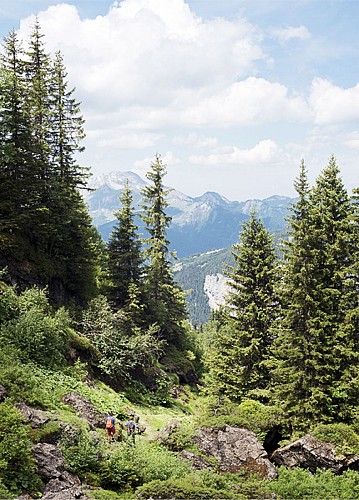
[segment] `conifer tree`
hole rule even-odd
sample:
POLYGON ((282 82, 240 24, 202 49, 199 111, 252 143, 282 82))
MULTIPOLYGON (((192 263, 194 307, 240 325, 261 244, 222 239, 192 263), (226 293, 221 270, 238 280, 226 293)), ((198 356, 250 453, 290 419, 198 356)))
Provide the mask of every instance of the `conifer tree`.
MULTIPOLYGON (((0 82, 1 87, 0 108, 1 115, 0 126, 0 215, 1 247, 2 252, 6 254, 9 248, 15 249, 16 236, 31 222, 29 197, 33 186, 31 176, 33 165, 31 152, 33 139, 26 105, 27 99, 27 91, 24 67, 24 55, 22 46, 13 30, 4 40, 1 64, 0 82)), ((19 246, 17 251, 21 252, 19 246)))
POLYGON ((27 52, 23 51, 14 31, 6 38, 1 63, 0 83, 2 91, 0 101, 1 110, 0 131, 0 241, 2 253, 0 264, 12 269, 12 280, 21 280, 21 285, 25 287, 27 282, 49 287, 49 295, 52 300, 62 303, 72 298, 82 301, 92 297, 96 287, 96 276, 98 271, 99 241, 83 200, 77 188, 85 185, 86 180, 85 171, 74 161, 74 154, 81 149, 79 142, 83 137, 83 122, 78 105, 67 88, 66 73, 61 56, 57 55, 53 64, 45 49, 38 21, 36 21, 27 52))
POLYGON ((227 395, 230 399, 239 401, 245 396, 262 398, 269 381, 269 375, 266 363, 272 342, 271 327, 277 313, 278 305, 274 291, 277 275, 275 262, 276 258, 271 237, 265 228, 261 220, 257 218, 256 213, 252 211, 249 222, 244 223, 239 243, 233 246, 232 251, 236 265, 228 267, 227 273, 230 290, 226 301, 227 321, 225 325, 219 329, 214 338, 214 356, 212 356, 211 370, 215 385, 220 393, 227 395))
MULTIPOLYGON (((108 246, 108 260, 111 284, 109 291, 109 297, 115 309, 120 309, 133 303, 139 304, 141 301, 139 297, 141 295, 143 272, 143 259, 141 249, 141 244, 138 233, 138 228, 134 221, 133 196, 127 180, 123 194, 119 197, 122 207, 115 214, 117 222, 110 236, 108 246)), ((134 306, 133 313, 138 310, 134 306)))
POLYGON ((68 89, 67 73, 61 53, 57 52, 53 62, 50 83, 50 96, 49 96, 51 108, 50 120, 51 134, 50 138, 51 152, 51 159, 58 181, 68 188, 85 187, 87 178, 89 177, 88 168, 80 166, 75 159, 75 154, 84 150, 80 143, 85 138, 84 127, 84 120, 80 112, 80 105, 73 96, 75 89, 68 89))
POLYGON ((145 287, 148 306, 148 316, 150 324, 155 323, 160 327, 160 336, 174 344, 180 346, 184 331, 182 323, 186 316, 186 308, 183 293, 174 280, 166 232, 171 219, 165 212, 168 205, 166 198, 168 192, 163 185, 163 178, 166 173, 166 168, 158 154, 151 166, 151 170, 145 175, 152 183, 143 189, 143 212, 141 216, 146 226, 148 234, 146 252, 147 265, 145 271, 145 287))
POLYGON ((281 294, 282 304, 282 316, 276 332, 278 336, 274 350, 273 371, 275 400, 282 403, 285 411, 294 426, 305 426, 316 421, 350 420, 355 399, 353 381, 348 375, 348 367, 356 364, 358 354, 354 347, 355 329, 351 318, 357 299, 353 276, 353 267, 356 251, 353 218, 353 207, 341 180, 335 158, 331 157, 328 165, 317 179, 316 185, 310 191, 303 162, 299 178, 295 185, 300 198, 293 208, 293 213, 289 220, 290 228, 290 239, 287 245, 281 294))

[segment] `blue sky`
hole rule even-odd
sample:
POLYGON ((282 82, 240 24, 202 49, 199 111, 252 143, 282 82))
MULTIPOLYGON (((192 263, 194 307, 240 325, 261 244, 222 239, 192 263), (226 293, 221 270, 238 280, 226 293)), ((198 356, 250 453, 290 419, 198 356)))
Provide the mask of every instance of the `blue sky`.
POLYGON ((167 166, 166 184, 192 196, 198 196, 207 191, 217 191, 233 201, 267 197, 274 194, 294 196, 293 182, 298 173, 300 162, 304 157, 312 183, 327 163, 330 155, 335 154, 348 190, 359 186, 358 152, 359 146, 359 0, 123 0, 115 2, 106 0, 71 0, 62 3, 48 0, 2 0, 0 4, 0 32, 4 38, 13 27, 27 41, 35 15, 39 17, 48 52, 62 51, 70 85, 76 87, 76 95, 86 122, 85 152, 78 158, 81 163, 89 166, 95 176, 118 170, 133 170, 143 177, 156 153, 160 153, 167 166))

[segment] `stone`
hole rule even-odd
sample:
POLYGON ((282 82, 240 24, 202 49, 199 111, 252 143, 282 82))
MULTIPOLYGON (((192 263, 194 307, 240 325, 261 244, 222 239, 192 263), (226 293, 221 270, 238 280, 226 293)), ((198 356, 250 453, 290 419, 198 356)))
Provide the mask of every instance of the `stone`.
POLYGON ((186 460, 191 463, 191 465, 194 470, 198 470, 211 469, 212 465, 202 457, 199 456, 192 452, 185 450, 183 450, 180 454, 181 458, 186 460))
POLYGON ((253 432, 248 430, 229 426, 226 425, 220 428, 201 428, 193 439, 198 447, 199 451, 210 457, 215 458, 218 462, 218 467, 220 471, 234 473, 243 470, 249 473, 256 473, 263 477, 271 480, 277 478, 278 474, 275 468, 269 459, 267 453, 253 432))
POLYGON ((43 495, 42 500, 67 500, 78 499, 82 500, 87 498, 83 493, 80 479, 76 476, 71 474, 65 470, 65 460, 59 448, 55 445, 44 443, 39 443, 33 446, 32 452, 37 464, 37 472, 45 484, 42 490, 43 495))
POLYGON ((104 428, 105 424, 106 414, 99 411, 94 406, 91 402, 75 392, 71 392, 63 396, 62 401, 70 406, 83 418, 87 421, 91 429, 93 430, 96 428, 104 428))
POLYGON ((20 402, 16 404, 17 408, 21 413, 26 421, 30 424, 32 428, 37 429, 42 427, 46 423, 50 420, 46 412, 40 410, 34 409, 28 406, 24 402, 20 402))
POLYGON ((271 457, 272 461, 279 466, 283 465, 289 468, 300 467, 308 470, 314 474, 317 469, 326 470, 330 470, 337 475, 348 469, 359 470, 359 455, 349 455, 351 456, 337 455, 334 444, 319 441, 310 433, 295 441, 274 451, 271 457))

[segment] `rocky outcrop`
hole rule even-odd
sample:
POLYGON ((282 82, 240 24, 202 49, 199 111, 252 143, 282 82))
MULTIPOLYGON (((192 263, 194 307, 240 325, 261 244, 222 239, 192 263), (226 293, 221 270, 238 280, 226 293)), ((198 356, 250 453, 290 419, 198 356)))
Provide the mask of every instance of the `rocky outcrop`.
POLYGON ((70 500, 77 499, 84 500, 87 498, 83 493, 80 481, 78 477, 71 474, 65 470, 65 464, 63 455, 57 446, 45 443, 39 443, 33 447, 33 455, 37 463, 38 473, 45 485, 42 491, 43 495, 42 500, 70 500))
POLYGON ((83 418, 87 421, 91 429, 93 430, 96 428, 103 428, 106 416, 106 414, 101 412, 95 408, 91 402, 75 392, 71 392, 62 397, 62 401, 70 406, 83 418))
POLYGON ((212 465, 202 457, 199 456, 192 452, 185 450, 183 450, 180 454, 181 458, 188 461, 191 465, 194 470, 198 470, 211 469, 212 465))
POLYGON ((228 426, 220 428, 201 428, 194 438, 200 452, 217 460, 219 469, 224 472, 236 472, 240 470, 244 470, 250 473, 254 472, 265 478, 274 479, 278 476, 277 471, 270 461, 266 452, 252 431, 228 426))
POLYGON ((274 451, 271 457, 272 461, 278 465, 283 465, 289 468, 293 468, 298 467, 307 469, 314 474, 317 469, 326 470, 330 470, 336 474, 340 473, 348 469, 352 469, 359 470, 359 455, 353 455, 349 456, 339 455, 335 452, 335 445, 319 441, 312 434, 308 434, 290 444, 274 451))
POLYGON ((44 424, 48 422, 50 419, 46 412, 40 410, 34 409, 28 406, 24 402, 20 402, 16 404, 17 409, 19 410, 26 421, 30 424, 32 428, 37 429, 41 428, 44 424))

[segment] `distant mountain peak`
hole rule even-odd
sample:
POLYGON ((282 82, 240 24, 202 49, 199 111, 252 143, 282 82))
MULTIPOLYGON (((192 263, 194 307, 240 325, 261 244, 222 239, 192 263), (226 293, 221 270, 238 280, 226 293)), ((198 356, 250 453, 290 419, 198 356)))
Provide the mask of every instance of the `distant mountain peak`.
POLYGON ((88 186, 93 189, 97 189, 100 187, 105 186, 109 188, 114 190, 119 191, 123 190, 128 179, 130 188, 133 189, 141 188, 147 185, 147 182, 142 179, 139 175, 134 172, 130 171, 114 171, 111 172, 92 177, 89 182, 88 186))
POLYGON ((225 203, 225 204, 229 203, 229 200, 228 200, 217 192, 211 192, 211 191, 204 193, 202 196, 192 199, 196 202, 207 203, 213 205, 220 205, 225 203))

